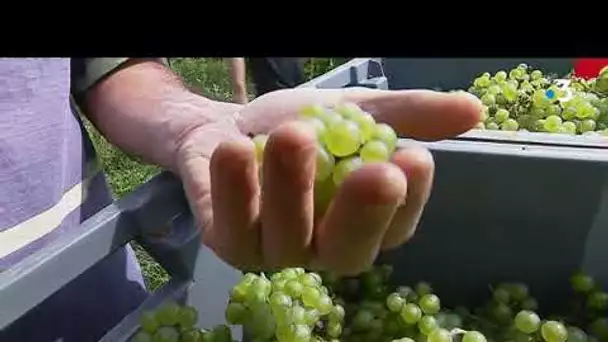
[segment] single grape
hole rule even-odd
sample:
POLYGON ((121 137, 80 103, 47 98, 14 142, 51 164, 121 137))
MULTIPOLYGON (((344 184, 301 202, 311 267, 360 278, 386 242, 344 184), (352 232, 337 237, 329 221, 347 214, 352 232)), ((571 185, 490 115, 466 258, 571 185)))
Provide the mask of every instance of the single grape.
POLYGON ((344 320, 345 315, 345 311, 343 306, 338 304, 335 304, 329 314, 329 320, 332 321, 338 321, 340 322, 344 320))
POLYGON ((359 155, 361 159, 364 163, 373 162, 387 162, 390 158, 390 150, 388 146, 384 142, 377 140, 371 140, 364 144, 360 150, 359 155))
POLYGON ((198 318, 198 311, 194 307, 190 306, 182 306, 179 311, 177 323, 182 329, 186 329, 193 328, 197 322, 198 318))
POLYGON ((324 134, 326 130, 326 126, 324 122, 320 119, 315 117, 311 117, 309 118, 304 118, 303 121, 311 125, 314 129, 318 138, 322 137, 324 134))
POLYGON ((128 341, 133 342, 153 342, 153 338, 151 334, 150 336, 150 333, 143 331, 139 331, 128 341))
POLYGON ((526 310, 522 310, 516 315, 514 320, 515 326, 518 330, 527 334, 531 334, 535 332, 539 329, 541 321, 539 317, 535 312, 526 310))
POLYGON ((507 77, 507 73, 505 71, 501 70, 496 73, 494 77, 497 81, 505 81, 507 77))
POLYGON ((418 322, 422 316, 422 310, 415 304, 411 303, 407 303, 402 309, 400 313, 400 316, 403 321, 408 324, 414 324, 418 322))
POLYGON ((482 103, 487 106, 491 106, 496 104, 496 96, 490 93, 485 93, 481 98, 482 103))
POLYGON ((180 342, 199 342, 202 338, 201 333, 199 330, 195 329, 189 329, 191 330, 186 330, 182 332, 180 338, 180 342))
POLYGON ((491 122, 486 124, 486 129, 491 130, 498 130, 500 128, 498 124, 494 122, 491 122))
POLYGON ((316 169, 315 181, 323 181, 331 175, 335 165, 335 158, 320 145, 317 145, 316 169))
POLYGON ((529 297, 529 298, 524 299, 521 304, 521 308, 525 310, 529 310, 534 311, 538 309, 538 304, 535 298, 533 298, 529 297))
POLYGON ((452 342, 453 340, 451 335, 450 332, 445 329, 439 328, 430 332, 427 337, 427 342, 452 342))
POLYGON ((588 341, 588 337, 586 333, 581 329, 577 327, 568 327, 567 332, 568 330, 568 337, 566 341, 569 342, 586 342, 588 341))
POLYGON ((438 313, 441 307, 440 305, 440 301, 439 297, 433 294, 427 294, 423 296, 419 300, 418 304, 422 311, 426 314, 434 314, 438 313))
POLYGON ((497 123, 501 123, 505 121, 509 118, 509 111, 503 108, 501 108, 497 110, 495 116, 494 114, 494 119, 495 119, 497 123))
POLYGON ((373 322, 374 316, 370 311, 366 310, 359 310, 355 315, 353 318, 352 323, 352 328, 356 331, 358 331, 367 330, 371 325, 372 320, 373 322))
POLYGON ((415 287, 416 293, 420 296, 425 296, 423 295, 429 294, 433 292, 433 290, 429 283, 423 282, 418 282, 415 287))
POLYGON ((343 329, 342 324, 339 322, 333 321, 329 321, 326 327, 327 335, 332 338, 337 338, 341 336, 343 329))
POLYGON ((170 326, 176 324, 178 320, 179 316, 180 308, 178 304, 171 300, 169 300, 160 305, 160 307, 156 311, 155 317, 160 325, 170 326))
POLYGON ((608 306, 608 293, 601 291, 595 291, 590 294, 589 295, 587 299, 587 305, 590 309, 597 310, 603 310, 607 308, 608 306))
POLYGON ((502 130, 507 131, 517 131, 519 127, 519 126, 518 122, 514 119, 510 119, 510 118, 506 120, 500 126, 502 130))
POLYGON ((391 153, 395 150, 398 141, 398 137, 394 129, 390 125, 383 123, 377 123, 374 127, 371 137, 373 139, 381 141, 387 144, 391 153))
POLYGON ((563 324, 559 322, 555 321, 548 321, 541 325, 541 335, 546 342, 564 342, 568 339, 568 334, 567 330, 563 324))
POLYGON ((304 286, 297 280, 293 279, 287 282, 285 286, 285 290, 287 294, 293 298, 299 298, 304 290, 304 286))
POLYGON ((141 314, 140 319, 140 325, 142 330, 150 334, 154 334, 159 327, 160 325, 156 318, 156 316, 154 312, 150 311, 145 311, 141 314))
POLYGON ((358 125, 361 132, 363 142, 367 141, 371 139, 375 130, 376 123, 372 115, 368 113, 362 112, 359 114, 355 115, 350 119, 358 125))
POLYGON ((581 272, 576 272, 570 279, 571 285, 576 292, 583 293, 587 293, 591 291, 595 287, 595 283, 593 278, 581 272))
POLYGON ((179 332, 173 327, 169 326, 161 326, 153 336, 152 341, 155 342, 179 342, 180 336, 179 332))
POLYGON ((262 134, 260 134, 255 136, 252 140, 254 142, 256 157, 257 161, 261 163, 263 161, 264 151, 265 146, 268 139, 268 135, 262 134))
POLYGON ((344 157, 355 153, 359 148, 362 142, 363 142, 362 133, 358 125, 350 120, 345 120, 333 124, 328 127, 323 140, 329 152, 338 157, 344 157))
POLYGON ((561 125, 560 132, 566 133, 569 134, 575 134, 577 131, 577 126, 574 122, 570 121, 566 121, 561 125))
POLYGON ((427 336, 435 330, 438 329, 438 325, 436 320, 433 316, 429 315, 423 315, 418 322, 418 328, 420 332, 427 336))
POLYGON ((337 186, 341 184, 348 175, 349 174, 357 169, 363 165, 363 161, 357 157, 352 157, 343 159, 338 162, 334 168, 333 177, 334 184, 337 186))
POLYGON ((544 127, 546 131, 554 133, 558 132, 561 127, 562 123, 562 119, 558 116, 550 116, 545 119, 544 127))
POLYGON ((394 312, 396 313, 401 311, 406 302, 404 298, 402 297, 397 293, 392 293, 387 297, 386 301, 386 305, 389 310, 389 311, 394 312))
POLYGON ((464 335, 461 341, 464 342, 487 342, 487 340, 485 336, 481 333, 477 331, 469 331, 464 334, 464 335))
POLYGON ((230 302, 227 306, 225 313, 225 318, 227 322, 234 325, 238 324, 242 324, 245 320, 247 316, 247 310, 245 306, 241 303, 235 302, 230 302))

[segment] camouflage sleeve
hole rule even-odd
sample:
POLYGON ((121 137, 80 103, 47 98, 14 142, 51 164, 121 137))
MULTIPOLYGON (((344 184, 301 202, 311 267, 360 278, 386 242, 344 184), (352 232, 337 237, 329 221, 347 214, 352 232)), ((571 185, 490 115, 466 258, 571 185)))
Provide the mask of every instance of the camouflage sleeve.
MULTIPOLYGON (((75 58, 71 59, 71 91, 77 98, 92 86, 101 80, 130 59, 126 57, 120 57, 118 58, 75 58)), ((159 58, 165 65, 169 66, 168 59, 166 58, 159 58)))

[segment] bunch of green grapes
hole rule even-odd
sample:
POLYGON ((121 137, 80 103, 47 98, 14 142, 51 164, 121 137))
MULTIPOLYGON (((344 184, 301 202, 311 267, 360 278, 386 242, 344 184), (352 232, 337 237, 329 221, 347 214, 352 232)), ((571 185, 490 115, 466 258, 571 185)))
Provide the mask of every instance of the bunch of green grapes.
POLYGON ((477 129, 541 132, 565 134, 608 135, 608 99, 601 93, 591 90, 599 84, 608 83, 607 81, 589 83, 580 79, 571 79, 570 92, 558 86, 557 80, 547 77, 539 70, 533 70, 524 63, 509 71, 499 71, 493 76, 486 72, 475 79, 468 91, 479 97, 484 106, 484 113, 482 121, 477 125, 477 129))
POLYGON ((226 310, 226 318, 229 324, 242 325, 254 341, 303 342, 339 338, 342 334, 344 314, 344 307, 334 302, 327 289, 322 283, 322 279, 317 273, 307 272, 301 268, 288 268, 272 275, 269 280, 264 274, 247 273, 243 278, 232 290, 229 304, 226 310))
POLYGON ((131 338, 130 342, 233 342, 231 331, 227 325, 220 325, 209 331, 202 330, 195 327, 198 319, 198 312, 195 307, 187 306, 182 306, 171 300, 167 300, 159 306, 156 310, 144 311, 140 317, 140 330, 131 338))
MULTIPOLYGON (((351 103, 344 103, 331 108, 315 105, 302 108, 300 119, 309 123, 315 128, 318 138, 315 183, 315 199, 321 212, 326 208, 338 185, 345 179, 347 175, 366 163, 377 162, 385 162, 390 160, 397 146, 398 137, 392 127, 384 123, 376 123, 372 115, 351 103)), ((252 137, 256 147, 258 160, 261 164, 263 159, 264 149, 268 136, 263 134, 252 137)))

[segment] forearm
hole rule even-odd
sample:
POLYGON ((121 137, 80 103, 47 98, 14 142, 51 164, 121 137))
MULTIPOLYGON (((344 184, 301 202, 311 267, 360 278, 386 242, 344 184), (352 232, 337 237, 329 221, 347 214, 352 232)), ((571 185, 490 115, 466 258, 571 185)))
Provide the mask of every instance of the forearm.
POLYGON ((230 58, 230 75, 233 88, 235 93, 242 94, 246 94, 246 69, 245 62, 244 58, 230 58))
POLYGON ((161 64, 151 61, 131 61, 88 91, 83 101, 85 114, 108 140, 126 152, 142 157, 146 161, 176 172, 175 161, 175 153, 184 137, 194 128, 214 120, 216 103, 190 92, 182 83, 178 76, 161 64))

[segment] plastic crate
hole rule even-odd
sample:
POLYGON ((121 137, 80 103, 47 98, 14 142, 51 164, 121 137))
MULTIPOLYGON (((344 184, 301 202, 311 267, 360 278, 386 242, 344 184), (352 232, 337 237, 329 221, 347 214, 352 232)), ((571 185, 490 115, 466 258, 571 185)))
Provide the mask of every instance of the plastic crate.
MULTIPOLYGON (((553 303, 551 299, 566 295, 569 291, 567 279, 575 268, 580 267, 596 277, 601 284, 608 285, 608 269, 604 266, 608 258, 608 250, 605 246, 608 236, 608 143, 604 138, 560 136, 543 133, 509 132, 473 130, 456 138, 438 142, 424 143, 434 155, 436 171, 432 193, 416 234, 403 248, 382 255, 380 261, 394 263, 396 280, 401 283, 410 283, 423 279, 430 281, 446 303, 478 303, 487 293, 489 283, 512 280, 527 282, 541 303, 549 309, 553 303)), ((523 62, 560 75, 567 74, 571 68, 570 59, 427 59, 388 58, 380 60, 384 70, 371 75, 359 74, 361 82, 380 73, 386 76, 389 89, 421 88, 466 89, 477 74, 511 68, 523 62)), ((340 84, 349 68, 336 69, 302 86, 313 87, 319 84, 340 84), (333 82, 327 75, 333 75, 340 80, 333 82)), ((357 58, 346 65, 366 65, 365 61, 357 58)), ((366 64, 377 63, 379 59, 370 59, 366 64)), ((405 136, 400 143, 408 143, 405 136)))

